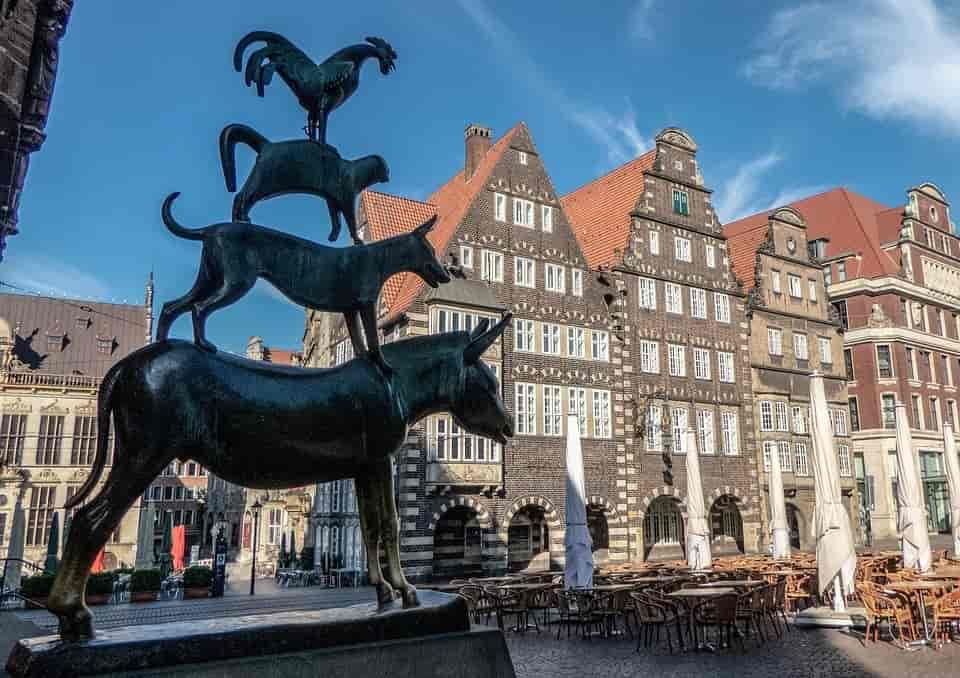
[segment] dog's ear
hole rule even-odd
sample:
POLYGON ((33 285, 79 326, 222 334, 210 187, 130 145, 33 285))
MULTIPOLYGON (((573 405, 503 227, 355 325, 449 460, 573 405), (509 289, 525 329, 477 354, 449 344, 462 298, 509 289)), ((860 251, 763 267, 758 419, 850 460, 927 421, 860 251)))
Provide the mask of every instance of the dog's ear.
POLYGON ((429 232, 433 229, 437 220, 437 215, 434 215, 429 219, 425 222, 416 228, 413 232, 417 237, 425 238, 429 232))

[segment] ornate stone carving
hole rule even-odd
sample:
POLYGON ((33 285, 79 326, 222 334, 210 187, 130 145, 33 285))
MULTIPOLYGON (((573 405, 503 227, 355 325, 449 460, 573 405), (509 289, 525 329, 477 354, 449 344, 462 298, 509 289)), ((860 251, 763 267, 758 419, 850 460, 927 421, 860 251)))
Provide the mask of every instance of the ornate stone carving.
POLYGON ((64 415, 69 413, 69 409, 65 407, 61 406, 58 399, 55 399, 45 406, 40 407, 39 410, 42 414, 64 415))
POLYGON ((18 397, 13 400, 5 401, 0 408, 3 413, 12 414, 29 414, 32 410, 32 406, 18 397))
POLYGON ((867 321, 868 327, 875 328, 885 327, 889 326, 889 319, 882 307, 878 304, 873 304, 872 306, 871 313, 867 321))

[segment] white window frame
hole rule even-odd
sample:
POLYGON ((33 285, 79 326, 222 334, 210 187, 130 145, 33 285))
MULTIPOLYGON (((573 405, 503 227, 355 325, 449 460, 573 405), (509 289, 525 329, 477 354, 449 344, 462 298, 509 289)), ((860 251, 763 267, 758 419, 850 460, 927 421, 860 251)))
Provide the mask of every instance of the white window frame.
POLYGON ((765 472, 770 472, 772 453, 778 449, 775 441, 763 441, 762 448, 763 464, 765 472))
POLYGON ((790 426, 787 404, 782 401, 774 401, 774 409, 776 424, 776 431, 789 432, 790 426))
POLYGON ((775 431, 775 421, 773 413, 773 405, 772 401, 760 401, 760 431, 775 431))
POLYGON ((839 475, 842 477, 852 477, 853 475, 852 462, 849 445, 844 444, 837 445, 839 468, 839 475))
POLYGON ((528 319, 514 319, 513 326, 515 342, 514 349, 519 352, 535 352, 536 348, 535 343, 535 321, 528 319))
POLYGON ((584 328, 569 326, 567 328, 567 357, 585 359, 585 332, 584 328))
POLYGON ((778 441, 777 445, 780 461, 781 471, 786 472, 793 472, 792 450, 789 441, 778 441))
POLYGON ((715 310, 715 317, 718 322, 730 323, 731 319, 729 297, 725 294, 717 292, 714 292, 715 310))
POLYGON ((564 266, 550 263, 545 263, 545 289, 550 292, 565 293, 565 289, 566 270, 564 266))
POLYGON ((587 420, 586 397, 586 389, 577 387, 570 387, 567 389, 568 399, 568 413, 578 415, 579 433, 581 437, 587 437, 587 420))
POLYGON ((592 392, 593 414, 593 426, 594 438, 605 439, 612 437, 611 422, 610 418, 611 408, 610 391, 604 390, 595 390, 592 392))
POLYGON ((543 434, 546 436, 560 436, 563 434, 562 419, 562 390, 560 386, 550 385, 542 385, 543 403, 543 434))
POLYGON ((712 410, 696 410, 696 416, 697 432, 698 452, 702 455, 715 455, 716 451, 715 448, 713 414, 712 410))
POLYGON ((673 448, 672 452, 675 454, 686 454, 686 436, 688 428, 688 410, 683 407, 676 407, 671 409, 672 438, 673 448))
POLYGON ((694 378, 704 380, 711 380, 711 358, 709 349, 694 348, 694 378))
POLYGON ((644 277, 638 277, 638 300, 639 308, 647 310, 656 310, 657 306, 656 301, 656 280, 644 277))
POLYGON ((794 473, 798 476, 809 476, 809 469, 807 453, 807 447, 805 442, 797 442, 794 447, 795 455, 794 473))
POLYGON ((651 255, 660 255, 659 240, 659 231, 650 230, 648 233, 649 250, 651 255))
POLYGON ((796 434, 800 434, 805 435, 807 432, 807 422, 804 408, 800 406, 792 406, 792 412, 793 432, 796 434))
POLYGON ((571 269, 571 291, 574 296, 581 297, 583 296, 583 271, 578 269, 571 269))
POLYGON ((467 269, 473 269, 473 250, 472 246, 460 245, 460 266, 467 269))
POLYGON ((770 356, 783 356, 782 345, 782 329, 767 327, 768 343, 768 352, 770 356))
POLYGON ((788 290, 791 298, 802 299, 802 290, 801 277, 797 275, 788 273, 788 290))
POLYGON ((561 355, 561 325, 553 323, 541 323, 541 350, 544 354, 557 356, 561 355))
POLYGON ((709 268, 716 268, 716 247, 711 244, 705 244, 705 256, 706 266, 709 268))
POLYGON ((495 220, 499 222, 506 222, 506 212, 507 196, 501 193, 494 193, 495 213, 495 220))
POLYGON ((514 197, 513 200, 513 224, 529 228, 535 228, 534 205, 532 201, 514 197))
POLYGON ((682 377, 686 377, 685 346, 672 343, 668 345, 668 367, 670 376, 682 377))
POLYGON ((730 352, 725 352, 717 351, 718 373, 719 382, 726 383, 735 383, 734 353, 730 352))
POLYGON ((640 340, 639 344, 640 358, 640 366, 641 372, 653 374, 659 374, 659 342, 647 340, 640 340))
POLYGON ((483 280, 493 282, 503 282, 503 254, 496 251, 483 249, 481 252, 481 276, 483 280))
POLYGON ((793 343, 794 353, 797 360, 809 360, 807 335, 802 333, 794 332, 793 335, 793 343))
POLYGON ((665 285, 665 307, 667 313, 683 314, 683 301, 682 286, 668 282, 665 285))
POLYGON ((690 287, 690 301, 691 317, 702 319, 707 319, 706 291, 700 288, 694 287, 690 287))
POLYGON ((591 330, 591 351, 593 360, 609 362, 609 334, 605 331, 591 330))
POLYGON ((832 348, 830 339, 826 337, 822 337, 818 336, 818 346, 820 353, 820 359, 821 363, 830 365, 833 364, 832 348))
POLYGON ((688 263, 692 261, 691 248, 691 239, 679 236, 674 236, 675 252, 675 260, 688 263))
POLYGON ((726 456, 738 456, 740 451, 738 425, 736 412, 721 411, 721 433, 722 453, 726 456))
POLYGON ((536 284, 536 261, 530 258, 518 256, 514 258, 514 283, 518 286, 528 288, 535 288, 536 284))
POLYGON ((773 293, 780 294, 781 292, 780 270, 771 269, 770 273, 771 281, 771 288, 773 293))
POLYGON ((808 279, 808 297, 811 302, 818 302, 817 285, 817 281, 813 279, 808 279))
POLYGON ((536 435, 537 406, 536 385, 532 383, 516 382, 515 387, 515 401, 516 435, 536 435))
POLYGON ((528 163, 527 153, 524 151, 518 151, 518 160, 521 165, 527 165, 528 163))
POLYGON ((658 405, 649 405, 647 409, 645 423, 645 449, 649 452, 658 452, 663 450, 662 439, 662 408, 658 405))
POLYGON ((543 232, 552 232, 553 228, 553 210, 552 206, 546 205, 541 205, 541 223, 543 232))

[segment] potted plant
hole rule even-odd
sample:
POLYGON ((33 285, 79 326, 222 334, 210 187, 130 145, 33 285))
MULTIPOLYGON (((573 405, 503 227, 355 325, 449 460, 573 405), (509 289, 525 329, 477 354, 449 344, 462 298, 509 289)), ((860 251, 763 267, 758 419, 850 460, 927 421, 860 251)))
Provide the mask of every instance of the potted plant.
POLYGON ((183 573, 183 588, 184 598, 190 599, 199 598, 205 598, 209 596, 210 588, 213 578, 213 572, 211 568, 204 566, 192 566, 185 569, 183 573))
POLYGON ((91 574, 87 580, 85 598, 86 603, 92 605, 98 605, 107 603, 112 595, 115 580, 113 574, 109 572, 100 572, 102 573, 91 574))
POLYGON ((27 609, 40 609, 45 607, 47 599, 54 583, 55 575, 51 574, 42 573, 25 578, 21 582, 21 588, 20 592, 23 597, 27 599, 26 604, 27 609))
POLYGON ((131 602, 151 602, 156 601, 161 587, 162 577, 159 569, 151 568, 149 569, 137 569, 131 574, 130 591, 130 598, 131 602))

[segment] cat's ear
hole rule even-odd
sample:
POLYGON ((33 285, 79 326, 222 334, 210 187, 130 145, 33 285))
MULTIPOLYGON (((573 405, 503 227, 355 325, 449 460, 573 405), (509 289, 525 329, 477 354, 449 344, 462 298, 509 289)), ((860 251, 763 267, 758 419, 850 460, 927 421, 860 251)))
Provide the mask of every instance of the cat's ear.
POLYGON ((429 232, 433 229, 437 220, 437 215, 434 215, 429 219, 415 229, 414 229, 413 233, 419 237, 425 238, 429 232))

